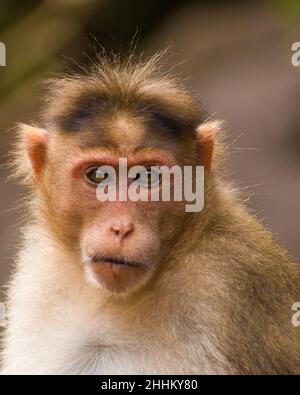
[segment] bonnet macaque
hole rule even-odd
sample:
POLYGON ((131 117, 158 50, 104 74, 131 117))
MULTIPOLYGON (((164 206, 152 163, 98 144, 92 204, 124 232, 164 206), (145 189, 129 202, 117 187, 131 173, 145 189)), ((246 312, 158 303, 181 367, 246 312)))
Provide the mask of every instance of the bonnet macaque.
MULTIPOLYGON (((35 124, 18 126, 19 136, 15 155, 15 173, 28 187, 28 221, 8 292, 8 324, 5 332, 1 366, 4 374, 300 374, 300 330, 292 325, 292 305, 300 299, 300 269, 276 243, 270 233, 248 211, 241 202, 236 192, 223 177, 223 150, 221 122, 210 120, 195 99, 172 77, 161 72, 158 56, 148 61, 101 58, 85 74, 59 77, 51 82, 41 117, 35 124), (119 158, 126 158, 129 168, 142 165, 145 170, 136 175, 135 180, 152 178, 152 166, 204 166, 204 207, 200 211, 186 212, 186 201, 121 200, 118 190, 116 201, 99 201, 96 191, 103 181, 109 184, 107 174, 97 172, 101 166, 110 166, 118 172, 119 158)), ((128 176, 128 189, 133 180, 128 176)))

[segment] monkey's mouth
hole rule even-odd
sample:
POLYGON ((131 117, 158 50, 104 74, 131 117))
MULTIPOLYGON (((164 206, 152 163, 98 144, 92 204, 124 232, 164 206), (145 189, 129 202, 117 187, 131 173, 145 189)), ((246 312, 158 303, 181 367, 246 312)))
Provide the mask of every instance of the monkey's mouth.
POLYGON ((112 257, 97 255, 96 255, 91 258, 91 262, 99 264, 109 264, 115 266, 124 267, 128 267, 137 268, 144 267, 147 265, 143 262, 129 260, 123 257, 112 257))

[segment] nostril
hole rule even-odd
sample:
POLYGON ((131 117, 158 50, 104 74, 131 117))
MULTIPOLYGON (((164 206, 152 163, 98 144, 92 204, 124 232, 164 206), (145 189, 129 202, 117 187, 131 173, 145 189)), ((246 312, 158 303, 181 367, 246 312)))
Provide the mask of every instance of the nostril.
POLYGON ((117 226, 112 226, 111 229, 114 234, 118 237, 121 237, 122 239, 126 237, 131 233, 133 232, 134 228, 133 224, 121 224, 117 226))
POLYGON ((124 238, 128 236, 129 234, 133 232, 133 226, 129 228, 124 231, 124 235, 123 236, 124 238))
POLYGON ((111 230, 116 236, 119 236, 120 234, 120 229, 114 226, 113 227, 112 225, 111 230))

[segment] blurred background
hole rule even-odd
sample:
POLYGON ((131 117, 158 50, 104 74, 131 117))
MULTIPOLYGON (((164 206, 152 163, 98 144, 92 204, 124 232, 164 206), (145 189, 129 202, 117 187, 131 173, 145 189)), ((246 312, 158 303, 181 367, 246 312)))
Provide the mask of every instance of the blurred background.
MULTIPOLYGON (((14 139, 13 125, 17 122, 28 122, 34 118, 38 108, 42 90, 41 81, 55 72, 63 71, 76 63, 85 64, 101 45, 108 50, 127 50, 134 36, 138 51, 150 54, 169 45, 171 57, 169 65, 178 64, 176 70, 185 81, 187 86, 204 104, 213 117, 226 120, 225 126, 231 146, 232 163, 231 176, 238 180, 248 204, 274 233, 280 242, 298 262, 300 257, 299 225, 300 221, 300 67, 292 67, 292 43, 300 41, 300 0, 232 1, 158 0, 31 0, 0 0, 0 41, 5 43, 7 51, 6 67, 0 67, 0 165, 5 163, 10 144, 14 139)), ((7 181, 7 168, 0 166, 0 285, 4 284, 8 278, 19 237, 18 226, 21 216, 17 208, 24 192, 19 186, 7 181)))

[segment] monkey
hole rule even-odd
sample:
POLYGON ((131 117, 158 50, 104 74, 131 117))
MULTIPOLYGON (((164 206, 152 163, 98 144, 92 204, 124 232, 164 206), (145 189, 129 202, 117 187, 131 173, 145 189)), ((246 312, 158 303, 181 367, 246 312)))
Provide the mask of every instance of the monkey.
POLYGON ((293 304, 300 298, 300 268, 277 243, 272 235, 243 202, 237 189, 225 176, 227 151, 222 122, 209 120, 203 106, 191 95, 178 78, 163 70, 161 57, 157 54, 150 59, 111 57, 107 55, 98 57, 94 64, 83 73, 57 76, 50 81, 41 113, 35 123, 19 125, 17 142, 13 151, 15 176, 28 187, 27 222, 23 230, 23 241, 17 257, 7 293, 8 323, 5 329, 1 359, 2 374, 61 374, 84 375, 127 374, 244 374, 300 374, 300 330, 291 324, 293 304), (199 212, 185 212, 184 201, 98 201, 95 192, 108 175, 96 173, 103 164, 116 168, 119 158, 127 158, 128 166, 143 165, 146 170, 144 177, 148 177, 152 166, 203 166, 205 206, 199 212))

